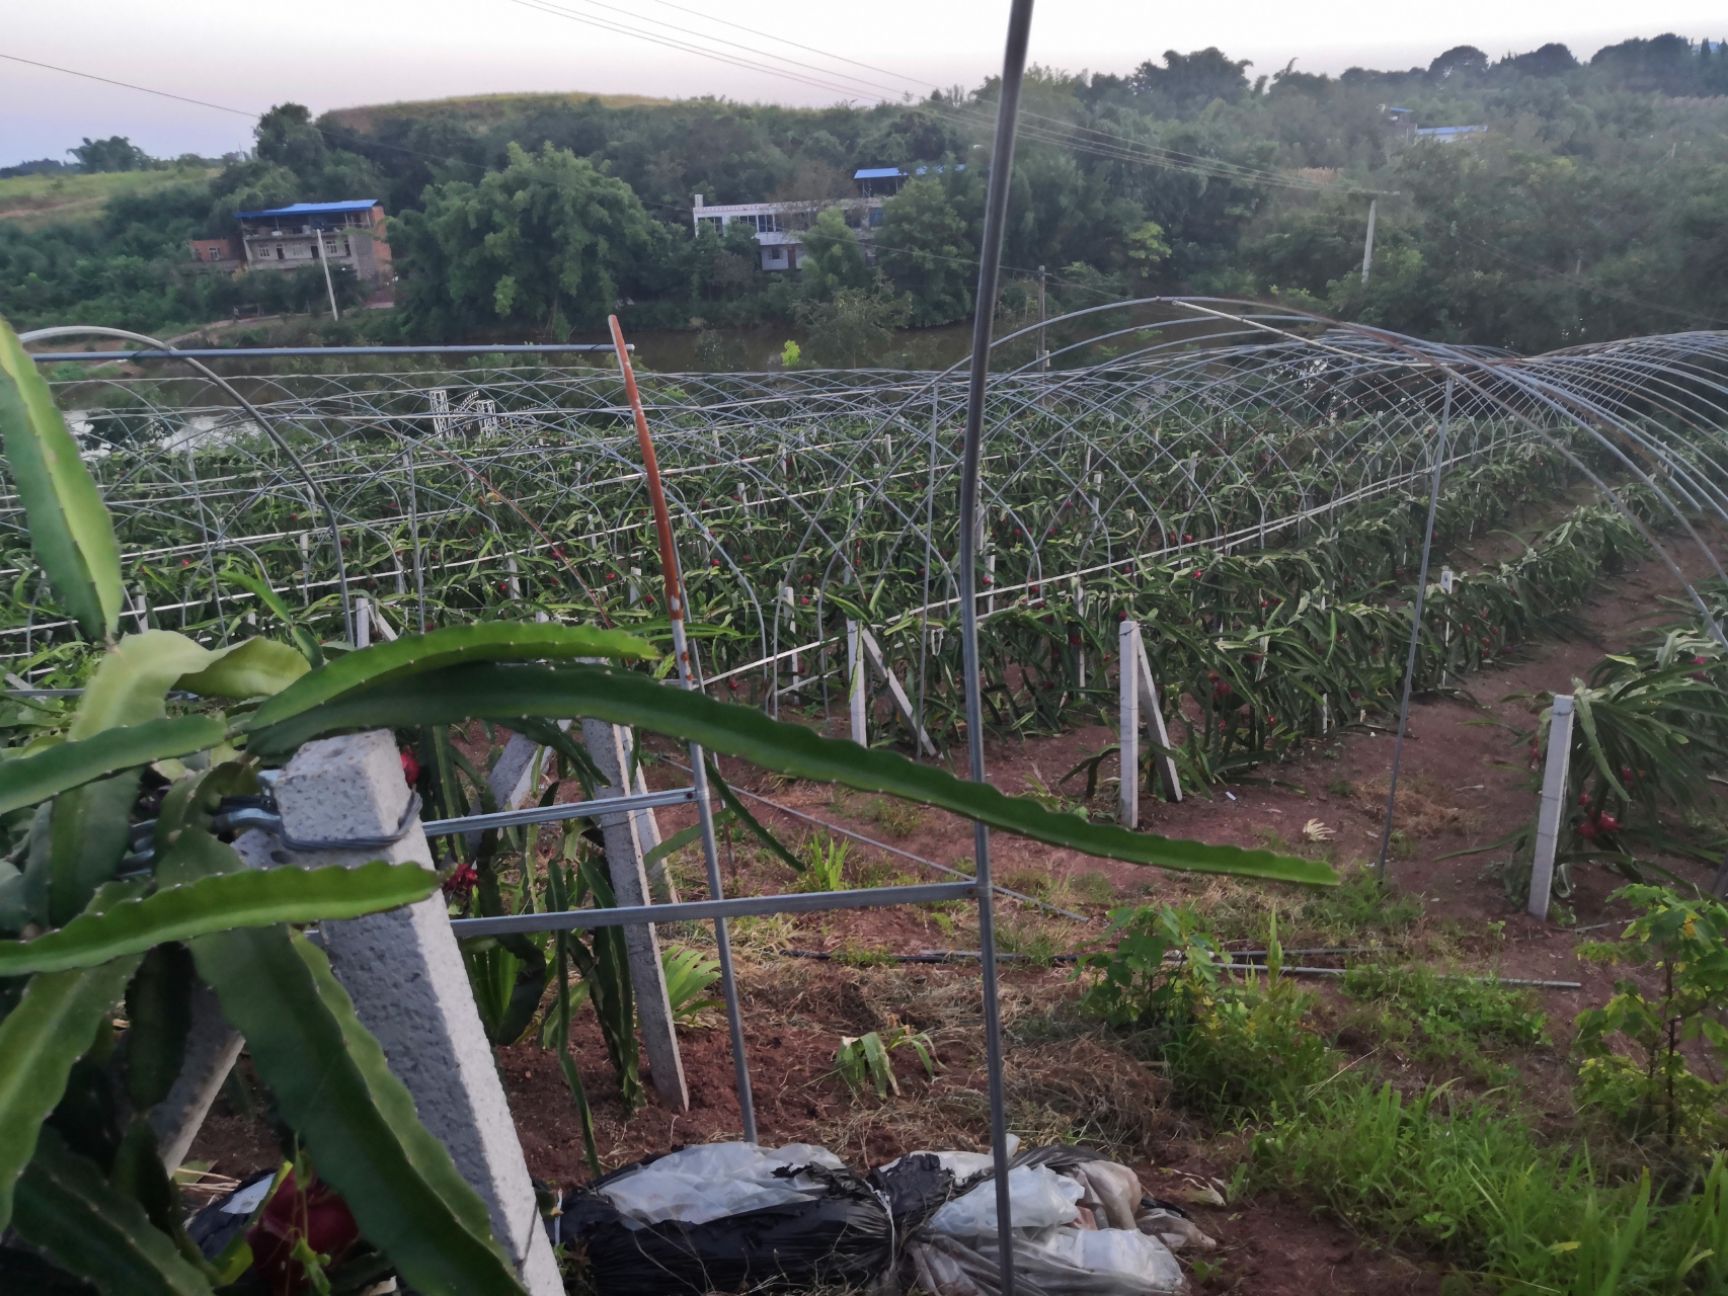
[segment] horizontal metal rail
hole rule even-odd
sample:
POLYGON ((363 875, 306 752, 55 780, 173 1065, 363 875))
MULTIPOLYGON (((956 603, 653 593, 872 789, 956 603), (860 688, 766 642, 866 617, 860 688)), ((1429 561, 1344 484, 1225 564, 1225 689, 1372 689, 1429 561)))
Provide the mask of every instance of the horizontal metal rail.
POLYGON ((691 803, 696 800, 695 789, 685 787, 540 807, 533 807, 429 821, 423 824, 425 836, 433 837, 506 828, 691 803))
POLYGON ((30 353, 37 363, 130 361, 145 359, 279 358, 321 356, 455 355, 598 353, 613 354, 613 344, 497 344, 366 346, 303 346, 159 349, 146 347, 131 350, 30 353))
POLYGON ((513 934, 722 919, 770 914, 817 912, 971 900, 977 896, 976 882, 930 883, 830 892, 793 893, 714 900, 521 914, 453 920, 451 925, 459 939, 513 934))

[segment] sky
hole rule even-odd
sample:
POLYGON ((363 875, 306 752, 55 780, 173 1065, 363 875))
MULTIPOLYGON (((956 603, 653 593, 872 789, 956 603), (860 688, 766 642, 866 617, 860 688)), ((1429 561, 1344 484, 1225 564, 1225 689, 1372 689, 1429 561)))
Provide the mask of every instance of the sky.
MULTIPOLYGON (((757 0, 364 0, 356 4, 250 4, 233 0, 12 0, 0 38, 0 52, 254 113, 289 99, 320 110, 357 104, 509 91, 581 91, 676 96, 702 95, 806 105, 863 102, 958 83, 969 87, 998 68, 1008 0, 885 0, 769 6, 757 0), (642 38, 704 47, 715 58, 642 38), (802 49, 738 27, 797 42, 802 49)), ((1728 10, 1720 0, 1651 0, 1639 6, 1590 0, 1453 0, 1443 5, 1399 5, 1380 0, 1223 0, 1207 4, 1157 4, 1139 0, 1043 0, 1035 12, 1030 58, 1064 70, 1124 71, 1171 48, 1186 51, 1215 45, 1269 75, 1294 58, 1300 70, 1335 74, 1352 65, 1389 68, 1425 65, 1444 48, 1471 43, 1495 57, 1558 39, 1586 60, 1601 44, 1673 30, 1689 37, 1728 38, 1728 10)), ((0 59, 0 164, 59 155, 86 136, 127 135, 152 155, 218 154, 250 145, 249 119, 0 59)))

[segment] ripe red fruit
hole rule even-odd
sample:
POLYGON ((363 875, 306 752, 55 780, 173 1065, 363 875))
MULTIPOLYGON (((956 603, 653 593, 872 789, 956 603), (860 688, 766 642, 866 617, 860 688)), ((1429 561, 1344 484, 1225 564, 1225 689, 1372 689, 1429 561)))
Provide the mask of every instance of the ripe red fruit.
POLYGON ((463 864, 452 870, 441 883, 441 889, 445 895, 459 901, 464 900, 472 893, 477 884, 477 871, 473 864, 463 864))
POLYGON ((1588 793, 1581 793, 1579 799, 1579 804, 1580 808, 1589 809, 1591 802, 1591 798, 1588 793))
POLYGON ((1578 828, 1578 835, 1587 841, 1595 841, 1598 834, 1597 823, 1591 818, 1580 824, 1578 828))
POLYGON ((1191 574, 1191 578, 1197 580, 1203 579, 1205 575, 1205 570, 1202 568, 1195 568, 1191 574))
POLYGON ((812 601, 811 597, 807 595, 801 597, 801 604, 806 605, 810 605, 812 601))
POLYGON ((712 558, 710 561, 710 568, 720 568, 722 564, 718 558, 712 558))
POLYGON ((400 763, 405 782, 411 786, 418 782, 421 774, 421 768, 417 759, 411 750, 405 748, 400 751, 400 763))
POLYGON ((1615 815, 1607 812, 1602 812, 1596 818, 1596 825, 1599 832, 1605 834, 1612 834, 1618 832, 1621 826, 1615 815))
POLYGON ((302 1190, 292 1170, 283 1179, 264 1208, 256 1225, 246 1234, 253 1256, 253 1270, 264 1280, 272 1296, 282 1296, 302 1290, 307 1278, 304 1267, 295 1257, 300 1241, 316 1254, 338 1260, 359 1240, 359 1228, 341 1197, 313 1176, 302 1190))
POLYGON ((1192 534, 1184 533, 1182 539, 1184 543, 1189 543, 1193 542, 1194 538, 1192 534))

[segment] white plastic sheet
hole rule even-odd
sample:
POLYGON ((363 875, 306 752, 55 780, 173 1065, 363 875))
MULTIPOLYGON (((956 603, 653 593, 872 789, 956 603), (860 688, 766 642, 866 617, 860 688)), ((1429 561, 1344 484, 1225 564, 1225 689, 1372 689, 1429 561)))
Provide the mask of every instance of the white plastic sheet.
POLYGON ((828 1150, 803 1143, 768 1149, 739 1141, 693 1146, 668 1155, 598 1190, 623 1216, 638 1223, 653 1224, 674 1220, 695 1225, 748 1211, 805 1201, 821 1194, 823 1185, 785 1172, 814 1164, 832 1170, 844 1170, 843 1163, 828 1150))

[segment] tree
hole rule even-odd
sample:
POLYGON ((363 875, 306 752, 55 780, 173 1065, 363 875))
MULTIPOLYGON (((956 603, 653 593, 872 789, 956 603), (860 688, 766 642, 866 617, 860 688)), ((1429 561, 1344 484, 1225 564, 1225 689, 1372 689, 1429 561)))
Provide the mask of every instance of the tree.
POLYGON ((116 135, 105 139, 93 140, 87 137, 83 138, 81 145, 68 150, 86 172, 122 172, 148 169, 152 164, 151 157, 125 137, 116 135))
POLYGON ((1245 72, 1253 63, 1249 60, 1231 60, 1215 46, 1185 55, 1170 49, 1163 54, 1165 66, 1161 68, 1149 60, 1136 69, 1131 79, 1136 95, 1153 100, 1172 113, 1187 114, 1197 112, 1215 100, 1236 101, 1246 97, 1249 87, 1245 72))
POLYGON ((802 300, 795 309, 798 321, 808 332, 808 352, 818 364, 830 367, 857 367, 873 362, 892 341, 895 330, 907 324, 911 311, 909 301, 880 287, 867 288, 843 288, 829 301, 802 300))
POLYGON ((560 320, 589 328, 602 322, 632 285, 638 268, 656 253, 661 236, 629 185, 568 152, 548 145, 533 155, 512 143, 504 170, 490 173, 478 184, 453 180, 427 188, 424 209, 392 221, 392 242, 405 285, 404 305, 410 329, 422 336, 459 337, 474 329, 510 323, 552 333, 560 320))
POLYGON ((1127 258, 1141 278, 1151 280, 1170 255, 1170 248, 1165 240, 1163 227, 1154 221, 1146 220, 1128 233, 1127 258))
POLYGON ((884 205, 882 221, 875 234, 879 267, 892 285, 910 297, 912 324, 926 327, 968 317, 972 310, 977 250, 968 235, 967 225, 939 180, 927 178, 913 180, 884 205))
POLYGON ((1460 77, 1481 75, 1488 70, 1489 63, 1487 55, 1475 46, 1460 45, 1447 50, 1435 58, 1429 66, 1429 77, 1437 81, 1445 81, 1460 77))
POLYGON ((826 208, 803 235, 803 249, 800 260, 804 295, 814 300, 829 300, 843 290, 863 288, 870 284, 874 276, 866 261, 858 237, 847 224, 844 213, 838 208, 826 208))
POLYGON ((1565 44, 1550 42, 1533 51, 1509 57, 1500 66, 1525 75, 1545 77, 1562 75, 1578 68, 1578 61, 1565 44))
POLYGON ((311 111, 301 104, 285 103, 273 107, 260 118, 255 129, 255 155, 259 161, 284 167, 302 178, 309 177, 324 164, 328 150, 323 134, 311 124, 311 111))

